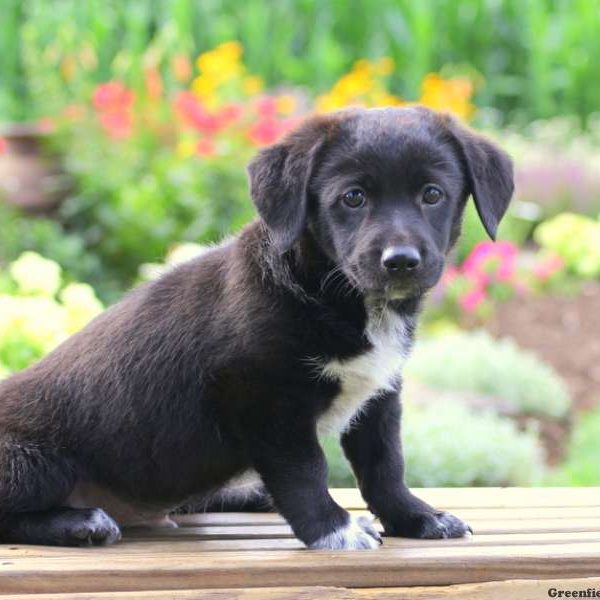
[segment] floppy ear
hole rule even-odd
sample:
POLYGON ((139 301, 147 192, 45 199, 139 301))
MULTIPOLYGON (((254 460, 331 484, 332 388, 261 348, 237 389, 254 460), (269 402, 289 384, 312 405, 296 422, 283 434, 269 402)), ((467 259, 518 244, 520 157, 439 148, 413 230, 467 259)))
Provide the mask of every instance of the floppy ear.
POLYGON ((470 192, 473 197, 477 211, 486 231, 491 239, 495 240, 498 226, 507 209, 514 190, 513 167, 511 157, 486 138, 456 123, 454 119, 450 119, 450 129, 459 147, 465 165, 470 192))
POLYGON ((287 136, 284 140, 259 152, 249 165, 248 169, 251 195, 260 216, 270 231, 273 243, 281 253, 288 251, 300 236, 305 227, 308 208, 308 188, 316 157, 324 142, 329 120, 323 117, 313 117, 287 136))

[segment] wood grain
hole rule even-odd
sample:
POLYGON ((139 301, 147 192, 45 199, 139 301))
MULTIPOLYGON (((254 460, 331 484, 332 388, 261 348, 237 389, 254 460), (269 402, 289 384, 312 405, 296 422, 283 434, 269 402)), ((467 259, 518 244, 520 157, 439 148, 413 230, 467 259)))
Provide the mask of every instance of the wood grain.
MULTIPOLYGON (((129 530, 120 544, 105 548, 57 548, 0 544, 0 599, 10 598, 10 594, 27 594, 29 599, 45 593, 47 598, 210 598, 270 599, 289 598, 326 598, 358 600, 388 598, 488 598, 523 598, 546 597, 548 578, 588 578, 600 575, 600 489, 519 489, 493 489, 422 490, 421 496, 448 508, 471 523, 477 535, 457 540, 414 540, 388 537, 380 550, 359 552, 307 551, 293 537, 289 528, 278 515, 235 513, 179 516, 180 529, 129 530), (533 581, 505 582, 513 579, 542 580, 537 588, 533 581), (504 584, 511 591, 499 591, 504 584)), ((361 501, 356 491, 338 490, 333 493, 348 506, 361 509, 361 501)))

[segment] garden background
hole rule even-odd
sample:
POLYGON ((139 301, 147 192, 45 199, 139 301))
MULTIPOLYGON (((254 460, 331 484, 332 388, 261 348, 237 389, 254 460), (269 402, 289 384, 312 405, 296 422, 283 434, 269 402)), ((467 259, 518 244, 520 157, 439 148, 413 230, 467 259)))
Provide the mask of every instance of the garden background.
MULTIPOLYGON (((472 209, 466 214, 465 233, 442 282, 432 293, 406 375, 404 425, 409 482, 413 485, 600 485, 600 67, 600 3, 596 0, 465 0, 377 0, 244 0, 2 0, 0 43, 0 225, 0 378, 36 361, 133 286, 202 251, 204 245, 236 232, 254 216, 243 167, 258 148, 275 141, 305 115, 357 104, 368 106, 421 104, 451 112, 495 138, 515 159, 518 192, 495 245, 487 241, 472 209)), ((352 484, 351 475, 333 440, 326 440, 334 485, 352 484)))

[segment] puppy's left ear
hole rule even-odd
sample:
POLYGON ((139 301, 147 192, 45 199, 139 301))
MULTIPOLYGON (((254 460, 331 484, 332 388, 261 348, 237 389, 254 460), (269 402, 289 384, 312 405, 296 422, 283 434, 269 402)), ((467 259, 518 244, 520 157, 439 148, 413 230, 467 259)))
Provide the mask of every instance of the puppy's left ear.
POLYGON ((260 216, 269 229, 273 243, 281 253, 288 251, 300 236, 306 224, 308 209, 309 183, 313 172, 316 158, 323 145, 332 121, 325 117, 312 117, 278 143, 262 150, 251 162, 248 168, 251 195, 260 216))
POLYGON ((467 175, 469 190, 474 200, 477 211, 486 231, 491 239, 495 240, 499 224, 507 209, 514 190, 514 182, 512 161, 510 156, 486 138, 457 123, 454 119, 448 118, 449 128, 461 152, 467 175))

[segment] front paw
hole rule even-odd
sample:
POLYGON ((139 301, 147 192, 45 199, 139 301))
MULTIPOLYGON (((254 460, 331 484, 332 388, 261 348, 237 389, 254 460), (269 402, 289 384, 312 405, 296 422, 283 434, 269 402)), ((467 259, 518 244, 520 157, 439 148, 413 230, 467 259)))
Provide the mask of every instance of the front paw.
POLYGON ((309 544, 309 548, 314 549, 347 550, 373 549, 378 547, 382 542, 381 537, 372 525, 372 521, 367 517, 362 516, 358 517, 350 516, 349 523, 341 527, 309 544))
POLYGON ((406 515, 395 523, 386 525, 385 529, 386 535, 393 536, 426 539, 459 538, 473 533, 470 526, 457 517, 447 512, 441 511, 436 511, 432 509, 431 511, 417 512, 406 515))

